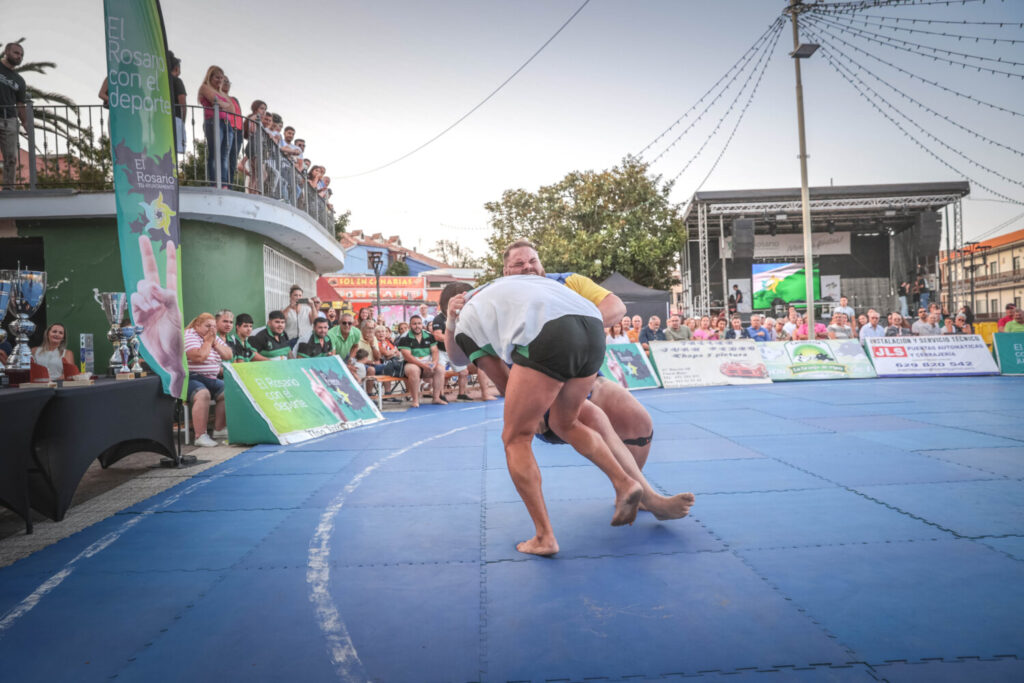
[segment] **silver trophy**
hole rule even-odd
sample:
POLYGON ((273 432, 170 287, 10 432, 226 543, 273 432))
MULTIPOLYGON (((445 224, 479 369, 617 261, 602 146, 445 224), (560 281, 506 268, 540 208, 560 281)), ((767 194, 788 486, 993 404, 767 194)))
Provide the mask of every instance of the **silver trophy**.
POLYGON ((130 355, 124 330, 122 326, 127 304, 127 295, 123 292, 102 292, 96 294, 96 300, 100 305, 110 325, 106 337, 114 346, 114 351, 109 360, 109 369, 114 374, 129 371, 130 355))
POLYGON ((122 354, 126 359, 125 367, 127 367, 127 371, 140 376, 143 371, 140 361, 141 357, 140 352, 140 336, 143 330, 143 326, 136 326, 128 325, 121 328, 121 333, 126 356, 122 354))
MULTIPOLYGON (((4 270, 0 270, 0 323, 2 323, 2 318, 5 314, 10 300, 13 287, 10 271, 4 270)), ((4 386, 8 384, 4 364, 0 361, 0 386, 4 386)), ((6 339, 7 334, 0 325, 0 344, 6 339)))
POLYGON ((8 306, 12 315, 16 316, 16 320, 9 325, 8 329, 16 338, 17 343, 8 360, 8 369, 25 372, 30 371, 32 358, 28 339, 36 331, 36 324, 29 319, 38 309, 43 301, 46 289, 46 273, 41 271, 20 270, 8 271, 12 286, 8 306))

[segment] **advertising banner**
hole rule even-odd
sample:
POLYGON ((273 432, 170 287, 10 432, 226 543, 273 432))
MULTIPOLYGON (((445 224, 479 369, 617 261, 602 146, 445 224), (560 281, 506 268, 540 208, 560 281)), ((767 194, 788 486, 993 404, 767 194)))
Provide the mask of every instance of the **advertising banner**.
MULTIPOLYGON (((796 258, 803 259, 803 236, 799 234, 779 234, 774 236, 767 234, 756 234, 754 242, 754 258, 760 258, 792 259, 796 258)), ((851 241, 849 232, 837 232, 832 234, 824 233, 812 233, 812 248, 815 256, 828 255, 847 255, 851 253, 851 241)), ((725 242, 724 257, 732 259, 732 239, 728 238, 725 242)))
MULTIPOLYGON (((372 275, 339 275, 337 276, 326 276, 321 278, 336 295, 332 300, 345 299, 351 301, 376 301, 377 291, 376 277, 372 275)), ((426 296, 426 278, 415 276, 380 276, 380 300, 389 303, 395 300, 424 300, 426 296)))
POLYGON ((282 361, 224 364, 225 396, 229 435, 232 443, 296 443, 327 434, 379 421, 384 418, 338 356, 322 356, 315 358, 286 360, 282 361))
POLYGON ((1009 333, 996 333, 992 335, 994 353, 998 361, 1000 372, 1005 375, 1024 375, 1024 333, 1019 332, 1009 333))
POLYGON ((180 270, 181 248, 173 123, 164 26, 158 0, 104 0, 105 30, 113 176, 122 271, 133 324, 144 328, 140 336, 142 357, 161 379, 165 393, 184 399, 187 388, 181 305, 180 270))
POLYGON ((665 388, 672 388, 725 385, 766 384, 771 382, 768 371, 757 348, 758 343, 748 340, 732 340, 728 341, 693 341, 651 342, 650 346, 655 367, 665 388))
POLYGON ((871 378, 876 377, 876 373, 861 344, 855 340, 807 340, 803 341, 777 342, 762 343, 757 345, 772 381, 871 378))
POLYGON ((601 367, 601 372, 604 377, 618 382, 622 386, 629 390, 656 388, 661 386, 659 379, 642 348, 639 344, 631 343, 629 344, 609 344, 606 348, 605 360, 601 367))
POLYGON ((950 376, 1000 374, 996 364, 983 339, 978 335, 939 335, 920 337, 870 337, 865 340, 868 354, 879 377, 950 376))

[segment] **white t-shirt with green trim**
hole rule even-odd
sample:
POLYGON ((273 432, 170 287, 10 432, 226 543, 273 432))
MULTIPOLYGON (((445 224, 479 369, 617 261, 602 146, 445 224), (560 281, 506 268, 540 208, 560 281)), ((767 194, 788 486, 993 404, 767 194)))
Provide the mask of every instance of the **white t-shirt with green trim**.
POLYGON ((568 315, 578 315, 596 318, 600 322, 602 317, 597 306, 565 286, 548 278, 532 275, 515 275, 500 278, 467 293, 466 303, 459 315, 456 325, 456 339, 464 333, 480 348, 491 352, 506 363, 512 363, 512 352, 516 347, 527 346, 538 336, 546 323, 568 315))

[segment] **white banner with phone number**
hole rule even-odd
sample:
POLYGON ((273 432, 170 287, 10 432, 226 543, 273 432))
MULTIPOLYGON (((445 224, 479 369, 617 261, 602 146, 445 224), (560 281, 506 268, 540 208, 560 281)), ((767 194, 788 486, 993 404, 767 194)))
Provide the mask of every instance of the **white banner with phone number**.
POLYGON ((871 337, 866 340, 867 351, 879 377, 907 377, 975 375, 997 375, 999 371, 991 354, 980 335, 938 335, 918 337, 871 337))

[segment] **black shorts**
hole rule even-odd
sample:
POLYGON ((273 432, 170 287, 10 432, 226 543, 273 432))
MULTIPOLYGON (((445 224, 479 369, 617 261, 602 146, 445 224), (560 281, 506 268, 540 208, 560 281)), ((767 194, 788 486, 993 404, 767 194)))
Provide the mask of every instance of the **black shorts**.
POLYGON ((546 323, 537 336, 528 345, 516 347, 511 354, 512 363, 538 371, 560 382, 565 382, 571 379, 588 377, 596 374, 604 361, 605 351, 605 334, 602 321, 594 317, 578 315, 566 315, 546 323))

